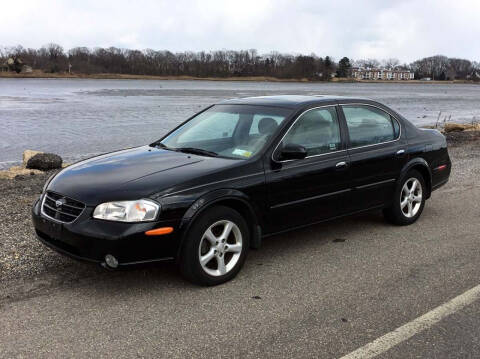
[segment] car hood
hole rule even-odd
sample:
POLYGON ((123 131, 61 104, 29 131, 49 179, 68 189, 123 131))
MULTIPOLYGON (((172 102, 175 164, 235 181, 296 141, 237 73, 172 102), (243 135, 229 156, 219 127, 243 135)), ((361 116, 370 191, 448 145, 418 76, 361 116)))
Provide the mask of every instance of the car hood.
POLYGON ((96 205, 105 201, 137 199, 147 197, 151 194, 168 189, 211 172, 232 164, 238 161, 220 158, 207 157, 160 149, 148 146, 144 146, 120 151, 95 157, 79 162, 60 171, 50 182, 47 189, 75 199, 90 205, 96 205))

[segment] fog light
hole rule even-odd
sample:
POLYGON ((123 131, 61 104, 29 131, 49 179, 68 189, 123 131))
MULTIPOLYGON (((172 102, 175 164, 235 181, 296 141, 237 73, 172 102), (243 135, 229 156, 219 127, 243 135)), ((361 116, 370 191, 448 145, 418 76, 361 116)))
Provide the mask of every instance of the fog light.
POLYGON ((118 261, 113 255, 107 254, 105 257, 105 262, 108 267, 113 268, 117 268, 118 266, 118 261))

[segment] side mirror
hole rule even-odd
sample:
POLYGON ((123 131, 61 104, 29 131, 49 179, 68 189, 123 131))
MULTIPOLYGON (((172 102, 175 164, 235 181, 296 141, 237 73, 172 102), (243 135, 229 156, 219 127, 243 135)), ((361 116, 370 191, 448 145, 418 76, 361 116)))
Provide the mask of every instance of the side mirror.
POLYGON ((280 153, 280 160, 285 160, 304 159, 307 155, 307 151, 305 147, 297 144, 286 144, 283 148, 280 153))

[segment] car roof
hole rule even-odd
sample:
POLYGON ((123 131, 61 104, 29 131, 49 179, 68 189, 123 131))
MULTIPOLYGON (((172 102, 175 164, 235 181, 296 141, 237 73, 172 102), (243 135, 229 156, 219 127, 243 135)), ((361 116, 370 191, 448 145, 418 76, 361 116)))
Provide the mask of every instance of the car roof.
POLYGON ((356 101, 368 103, 373 101, 367 99, 337 96, 321 95, 310 96, 298 95, 276 95, 272 96, 264 96, 240 98, 225 100, 218 104, 226 104, 257 105, 292 108, 297 108, 309 105, 333 103, 337 101, 342 101, 349 102, 356 101))

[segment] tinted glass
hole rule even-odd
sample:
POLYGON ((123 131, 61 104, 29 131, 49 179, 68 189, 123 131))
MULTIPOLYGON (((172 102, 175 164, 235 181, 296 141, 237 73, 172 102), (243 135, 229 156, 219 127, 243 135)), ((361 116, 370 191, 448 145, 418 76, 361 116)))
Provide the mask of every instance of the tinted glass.
POLYGON ((222 157, 243 159, 247 159, 262 150, 266 143, 277 130, 279 126, 292 111, 287 109, 263 106, 239 105, 216 105, 192 118, 186 123, 165 138, 161 140, 161 144, 169 149, 181 150, 187 148, 193 148, 208 151, 222 157))
POLYGON ((390 115, 383 111, 374 107, 368 106, 351 105, 353 106, 342 106, 345 116, 350 138, 350 147, 356 147, 375 144, 394 140, 398 136, 395 134, 399 132, 398 123, 390 117, 390 115), (394 129, 394 122, 396 127, 394 129))
POLYGON ((198 115, 203 119, 195 125, 185 129, 182 133, 178 135, 177 144, 185 144, 194 141, 201 141, 232 137, 234 131, 238 123, 240 117, 238 113, 230 113, 217 112, 213 113, 208 113, 207 116, 198 115))
POLYGON ((307 156, 317 155, 337 151, 341 148, 341 142, 339 126, 337 115, 335 107, 329 107, 327 108, 313 109, 305 113, 296 121, 283 140, 281 145, 294 144, 304 146, 307 150, 307 156))
MULTIPOLYGON (((252 123, 250 129, 249 134, 259 134, 259 123, 261 119, 265 117, 265 115, 259 114, 255 114, 253 117, 252 123)), ((279 126, 281 122, 282 122, 284 118, 281 116, 275 116, 271 115, 268 117, 271 117, 279 126)))

